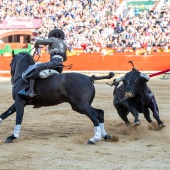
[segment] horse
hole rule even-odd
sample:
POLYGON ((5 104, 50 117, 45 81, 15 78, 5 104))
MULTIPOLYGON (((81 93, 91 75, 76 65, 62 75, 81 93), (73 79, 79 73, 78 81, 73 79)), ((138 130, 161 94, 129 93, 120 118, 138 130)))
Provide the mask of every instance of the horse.
POLYGON ((9 109, 0 115, 0 123, 9 116, 15 112, 16 112, 16 123, 14 127, 14 131, 12 135, 8 136, 4 142, 7 143, 12 143, 14 140, 19 138, 21 130, 21 126, 23 118, 24 113, 24 109, 26 105, 32 105, 36 107, 54 106, 62 103, 66 102, 70 104, 73 110, 81 114, 87 115, 92 122, 94 126, 94 136, 88 140, 87 144, 94 144, 98 142, 103 138, 106 140, 110 139, 112 137, 106 133, 104 125, 104 110, 92 107, 92 103, 95 96, 94 80, 104 79, 108 78, 109 79, 113 77, 114 73, 110 72, 108 76, 100 76, 98 77, 94 75, 92 77, 83 74, 74 72, 68 73, 54 74, 44 79, 38 78, 36 82, 35 89, 36 96, 32 98, 28 97, 24 97, 20 94, 18 92, 25 88, 27 84, 22 77, 23 72, 28 69, 29 66, 35 64, 33 57, 29 53, 23 52, 16 54, 15 55, 13 50, 12 55, 12 59, 10 64, 11 70, 11 79, 13 80, 12 95, 14 102, 9 109))

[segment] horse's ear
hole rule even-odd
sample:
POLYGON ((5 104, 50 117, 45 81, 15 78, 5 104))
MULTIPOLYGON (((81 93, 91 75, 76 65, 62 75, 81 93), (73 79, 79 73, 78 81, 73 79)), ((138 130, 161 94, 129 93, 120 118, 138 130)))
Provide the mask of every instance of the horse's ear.
POLYGON ((12 58, 14 58, 15 54, 14 55, 14 50, 12 50, 12 58))

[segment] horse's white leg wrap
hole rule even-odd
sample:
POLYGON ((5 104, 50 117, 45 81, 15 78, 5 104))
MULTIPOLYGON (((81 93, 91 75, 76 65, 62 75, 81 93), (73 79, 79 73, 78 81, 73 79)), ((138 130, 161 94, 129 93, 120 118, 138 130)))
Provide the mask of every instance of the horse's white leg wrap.
POLYGON ((95 128, 94 126, 94 137, 89 140, 93 142, 96 143, 94 142, 99 142, 101 139, 101 130, 100 126, 96 126, 95 128))
POLYGON ((16 125, 14 128, 14 134, 13 132, 14 136, 14 137, 18 138, 20 134, 21 129, 21 125, 16 125))
POLYGON ((107 135, 106 131, 105 130, 104 123, 99 123, 101 130, 101 136, 104 137, 107 135))
POLYGON ((0 118, 0 124, 2 122, 2 118, 0 118))

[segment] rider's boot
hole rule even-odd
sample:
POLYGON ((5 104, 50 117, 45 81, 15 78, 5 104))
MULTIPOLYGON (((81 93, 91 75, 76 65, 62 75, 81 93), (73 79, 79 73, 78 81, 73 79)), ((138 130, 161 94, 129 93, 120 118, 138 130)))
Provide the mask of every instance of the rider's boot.
POLYGON ((30 81, 29 87, 28 91, 24 94, 29 97, 33 97, 37 94, 34 93, 34 88, 36 80, 34 79, 30 79, 30 81))

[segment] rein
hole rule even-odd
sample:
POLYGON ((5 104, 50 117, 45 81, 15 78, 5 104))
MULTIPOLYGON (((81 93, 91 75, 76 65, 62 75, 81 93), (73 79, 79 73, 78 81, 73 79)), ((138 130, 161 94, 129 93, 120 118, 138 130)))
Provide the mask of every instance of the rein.
MULTIPOLYGON (((17 78, 15 79, 14 80, 14 75, 13 73, 11 80, 11 84, 13 85, 19 78, 20 77, 22 76, 18 74, 17 78)), ((15 66, 16 67, 22 59, 28 55, 35 47, 33 47, 30 51, 26 53, 23 57, 18 60, 15 66)), ((32 56, 31 58, 33 59, 32 56)), ((14 72, 15 74, 15 69, 14 72)), ((39 58, 38 57, 38 59, 39 59, 39 58)))
POLYGON ((71 64, 67 66, 64 65, 62 66, 68 69, 72 69, 72 65, 74 64, 71 64))
POLYGON ((12 85, 22 76, 18 74, 17 78, 15 80, 12 76, 11 81, 11 83, 12 85))
MULTIPOLYGON (((30 51, 25 54, 22 58, 20 58, 16 64, 16 67, 20 61, 32 51, 35 47, 33 47, 30 51)), ((31 58, 32 58, 32 57, 31 56, 31 58)))
MULTIPOLYGON (((33 54, 32 58, 34 59, 34 57, 38 49, 37 47, 33 54)), ((38 52, 38 59, 36 61, 34 60, 36 63, 40 58, 40 54, 38 52)))

